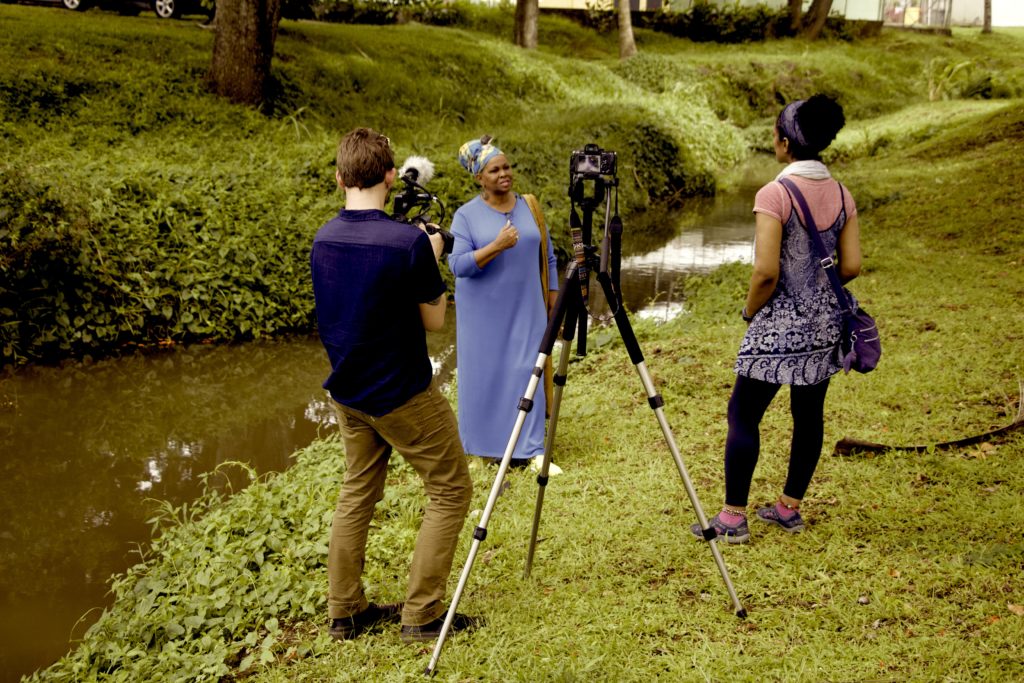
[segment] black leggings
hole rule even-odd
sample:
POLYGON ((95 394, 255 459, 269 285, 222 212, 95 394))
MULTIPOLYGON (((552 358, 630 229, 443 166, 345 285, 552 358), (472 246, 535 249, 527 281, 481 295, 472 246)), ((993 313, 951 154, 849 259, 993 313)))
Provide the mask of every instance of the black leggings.
MULTIPOLYGON (((728 433, 725 452, 726 504, 737 507, 746 507, 753 474, 759 457, 760 444, 759 425, 768 407, 781 386, 738 375, 728 406, 728 433)), ((783 493, 797 500, 803 499, 819 460, 823 442, 824 402, 829 383, 827 379, 818 384, 806 386, 791 385, 790 393, 793 428, 788 474, 783 493)))

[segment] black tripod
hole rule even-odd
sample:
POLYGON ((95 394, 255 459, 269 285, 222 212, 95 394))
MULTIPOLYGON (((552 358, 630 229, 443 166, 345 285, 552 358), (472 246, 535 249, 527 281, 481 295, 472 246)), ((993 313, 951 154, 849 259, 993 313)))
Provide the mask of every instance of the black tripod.
POLYGON ((586 355, 587 306, 589 291, 589 271, 595 270, 621 337, 641 380, 650 405, 656 416, 702 530, 703 539, 707 540, 738 617, 746 618, 746 611, 740 603, 715 540, 718 535, 709 525, 663 411, 664 401, 655 389, 642 353, 622 302, 619 277, 622 224, 617 212, 617 190, 615 214, 611 219, 611 197, 618 184, 614 176, 614 153, 604 152, 612 155, 612 174, 590 173, 578 176, 571 172, 570 192, 573 202, 570 225, 574 246, 575 261, 570 263, 542 341, 537 360, 524 395, 519 402, 519 412, 477 527, 474 529, 471 547, 425 674, 433 673, 481 543, 486 537, 488 524, 524 423, 533 406, 533 399, 560 327, 562 331, 561 353, 554 379, 553 397, 543 459, 537 480, 539 487, 524 576, 529 577, 532 566, 544 496, 548 480, 561 399, 566 380, 570 348, 574 334, 578 329, 577 356, 586 355), (590 242, 593 212, 604 200, 605 223, 600 256, 590 242), (586 195, 585 181, 594 181, 592 194, 586 195), (582 221, 574 208, 577 202, 584 213, 582 221))

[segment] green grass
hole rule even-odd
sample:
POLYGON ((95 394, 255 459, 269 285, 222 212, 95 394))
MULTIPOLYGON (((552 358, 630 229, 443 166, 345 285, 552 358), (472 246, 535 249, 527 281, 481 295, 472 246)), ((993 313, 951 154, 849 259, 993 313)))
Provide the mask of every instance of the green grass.
MULTIPOLYGON (((848 98, 851 123, 836 144, 833 170, 852 190, 860 208, 865 270, 851 287, 880 324, 885 352, 877 372, 835 377, 828 401, 825 452, 803 509, 810 528, 794 538, 753 522, 753 542, 721 550, 749 618, 737 620, 708 548, 688 535, 694 515, 640 384, 617 335, 596 331, 605 342, 571 367, 559 425, 556 458, 565 473, 550 480, 532 579, 521 579, 536 489, 532 474, 517 472, 498 504, 459 609, 486 618, 485 628, 447 641, 436 678, 445 681, 1004 681, 1024 679, 1024 544, 1021 540, 1024 434, 959 450, 831 458, 829 445, 846 435, 894 445, 935 443, 983 432, 1013 419, 1024 369, 1024 235, 1019 196, 1024 183, 1024 102, 1019 99, 928 101, 926 57, 971 59, 1003 84, 1019 78, 1024 35, 1000 31, 990 40, 972 31, 946 39, 891 33, 865 43, 808 45, 793 40, 730 48, 683 43, 640 32, 642 59, 623 65, 614 60, 613 37, 592 38, 567 23, 544 24, 563 41, 534 55, 511 50, 486 31, 284 24, 277 67, 283 88, 270 117, 218 104, 197 86, 210 36, 183 24, 63 13, 49 40, 29 48, 48 9, 0 7, 3 55, 35 55, 38 70, 1 66, 5 93, 37 93, 17 101, 21 119, 5 122, 0 142, 19 172, 39 182, 53 174, 69 186, 125 194, 158 174, 157 186, 197 183, 211 191, 232 180, 225 217, 284 201, 295 232, 316 228, 313 216, 335 202, 326 188, 333 137, 354 123, 375 122, 399 142, 399 152, 423 152, 443 158, 438 186, 455 197, 469 187, 444 152, 474 133, 496 126, 515 146, 522 179, 546 199, 562 194, 562 148, 578 137, 628 141, 628 121, 656 125, 674 145, 687 126, 763 148, 777 99, 832 86, 848 98), (394 51, 414 37, 432 65, 458 54, 443 80, 394 51), (135 31, 151 39, 165 60, 144 65, 135 31), (288 204, 283 176, 308 189, 307 204, 288 204), (582 65, 559 51, 580 42, 589 45, 582 65), (478 87, 496 82, 503 91, 485 98, 478 87), (130 112, 129 123, 109 123, 109 114, 130 112), (104 44, 119 45, 119 59, 107 57, 104 44), (640 109, 624 114, 634 93, 640 109), (650 122, 659 113, 683 120, 650 122), (101 65, 126 71, 102 76, 101 65), (165 97, 170 115, 154 108, 165 97)), ((297 454, 295 466, 224 501, 215 494, 177 511, 168 509, 146 561, 113 581, 116 600, 74 652, 34 679, 51 681, 215 680, 234 677, 260 681, 403 681, 420 679, 431 649, 400 644, 396 627, 338 646, 325 633, 326 539, 344 458, 333 436, 297 454)), ((721 502, 726 403, 742 324, 737 313, 750 271, 734 264, 687 283, 689 313, 663 326, 635 320, 639 338, 691 477, 709 516, 721 502)), ((410 469, 396 462, 371 535, 365 579, 371 600, 400 600, 423 498, 410 469)), ((790 421, 784 394, 766 416, 751 502, 771 502, 783 484, 790 421)), ((133 212, 154 201, 120 204, 85 194, 78 200, 104 215, 133 212)), ((474 466, 475 508, 483 507, 495 471, 474 466)), ((714 148, 714 181, 727 177, 727 152, 714 148)), ((464 530, 451 587, 469 548, 473 516, 464 530)), ((676 154, 711 154, 699 143, 676 154)))

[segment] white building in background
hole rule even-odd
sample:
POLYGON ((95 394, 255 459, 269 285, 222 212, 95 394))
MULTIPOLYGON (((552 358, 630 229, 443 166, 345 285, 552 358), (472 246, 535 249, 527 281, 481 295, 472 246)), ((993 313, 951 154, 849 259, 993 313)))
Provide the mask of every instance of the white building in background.
MULTIPOLYGON (((979 26, 983 24, 984 0, 885 0, 884 5, 885 22, 892 24, 931 26, 979 26)), ((1024 26, 1024 0, 992 0, 992 25, 996 27, 1024 26)))
MULTIPOLYGON (((882 7, 884 0, 833 0, 832 12, 842 15, 849 19, 876 21, 882 19, 882 7)), ((613 0, 539 0, 540 8, 585 10, 595 5, 603 4, 610 8, 613 0)), ((726 6, 740 6, 751 7, 759 5, 766 5, 773 8, 780 8, 787 5, 787 0, 710 0, 711 3, 726 6)), ((664 0, 630 0, 633 11, 654 11, 660 9, 666 4, 664 0)), ((670 0, 671 7, 678 11, 685 11, 694 4, 694 0, 670 0)), ((804 0, 804 10, 810 6, 811 0, 804 0)), ((993 0, 993 2, 1008 1, 1012 0, 993 0)))
MULTIPOLYGON (((1024 0, 992 0, 992 25, 996 27, 1005 27, 1024 26, 1024 0)), ((983 25, 984 0, 953 0, 951 15, 953 25, 983 25)))
MULTIPOLYGON (((970 26, 983 24, 984 0, 833 0, 832 12, 851 20, 884 21, 891 24, 935 26, 970 26)), ((1024 0, 992 0, 992 25, 997 27, 1024 26, 1024 0)), ((540 8, 585 10, 599 4, 602 0, 539 0, 540 8)), ((787 0, 709 0, 713 3, 726 6, 755 6, 761 4, 776 8, 787 6, 787 0)), ((654 11, 662 8, 665 0, 630 0, 634 11, 654 11)), ((671 0, 672 8, 679 11, 688 10, 695 0, 671 0)), ((603 0, 604 4, 611 8, 613 0, 603 0)), ((811 0, 804 0, 804 10, 810 6, 811 0)))

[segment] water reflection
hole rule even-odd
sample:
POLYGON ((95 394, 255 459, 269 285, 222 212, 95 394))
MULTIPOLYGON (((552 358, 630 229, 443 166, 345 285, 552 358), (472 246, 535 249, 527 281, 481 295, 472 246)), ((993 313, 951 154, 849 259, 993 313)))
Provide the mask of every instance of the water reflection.
MULTIPOLYGON (((149 538, 150 498, 182 502, 199 494, 199 475, 230 459, 250 462, 261 471, 286 468, 289 454, 315 437, 322 421, 307 419, 307 414, 319 415, 323 410, 309 407, 319 381, 326 361, 314 339, 287 344, 255 344, 238 347, 192 347, 89 364, 72 363, 60 368, 28 368, 0 382, 0 447, 4 480, 0 492, 0 603, 5 617, 0 624, 0 636, 5 644, 0 664, 6 678, 50 662, 66 650, 69 637, 80 636, 98 614, 77 620, 90 609, 106 604, 107 578, 132 563, 131 549, 149 538)), ((233 482, 224 479, 219 485, 245 485, 240 471, 233 482)))
MULTIPOLYGON (((243 461, 260 473, 286 469, 290 455, 330 427, 334 414, 320 385, 328 370, 326 356, 317 338, 218 347, 197 346, 89 363, 70 363, 60 368, 29 368, 0 379, 0 601, 3 617, 0 621, 0 681, 8 682, 54 661, 67 651, 69 641, 81 636, 108 602, 107 579, 138 559, 132 550, 148 541, 154 499, 180 504, 200 493, 201 475, 228 461, 243 461)), ((696 203, 674 218, 675 233, 658 247, 625 234, 621 281, 626 304, 634 316, 668 319, 683 309, 681 279, 690 273, 706 271, 726 261, 751 261, 753 224, 750 208, 756 183, 746 182, 736 194, 696 203)), ((444 383, 455 369, 454 310, 450 309, 444 330, 427 336, 434 371, 444 383)), ((241 469, 212 481, 237 490, 248 482, 241 469)), ((593 313, 607 312, 598 285, 591 286, 593 313)))
MULTIPOLYGON (((632 316, 667 321, 683 311, 683 278, 690 274, 707 272, 724 263, 731 262, 751 263, 753 259, 753 231, 752 198, 758 186, 758 173, 743 178, 737 191, 710 199, 694 199, 686 209, 675 216, 677 231, 664 242, 652 249, 645 249, 642 241, 633 245, 628 230, 624 233, 620 280, 624 303, 632 316)), ((609 310, 600 287, 592 282, 589 309, 594 316, 605 316, 609 310)), ((597 236, 603 225, 594 230, 597 236)))

